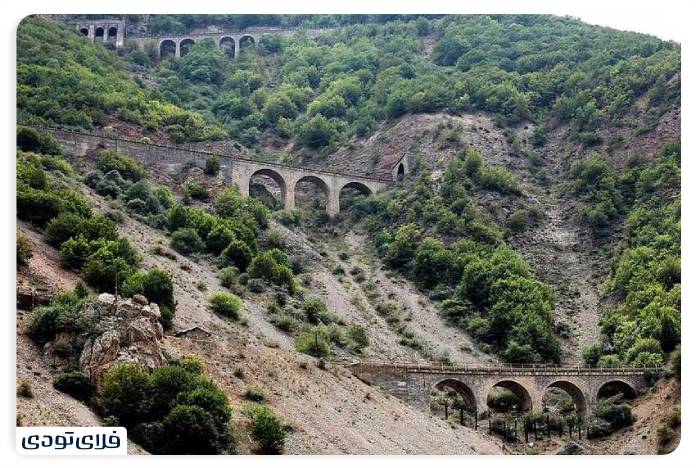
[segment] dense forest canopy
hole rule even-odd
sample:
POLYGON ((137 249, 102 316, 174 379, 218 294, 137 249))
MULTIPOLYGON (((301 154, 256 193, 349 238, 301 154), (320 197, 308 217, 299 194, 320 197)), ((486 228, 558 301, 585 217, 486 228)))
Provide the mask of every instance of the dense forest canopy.
POLYGON ((156 45, 140 50, 133 41, 127 42, 118 59, 55 24, 29 19, 18 29, 20 118, 86 128, 101 125, 108 114, 152 128, 165 126, 175 141, 232 138, 252 147, 266 138, 289 139, 294 136, 297 144, 311 148, 334 148, 352 136, 369 136, 380 122, 409 113, 441 111, 456 112, 482 110, 493 112, 508 124, 530 121, 552 126, 569 123, 575 138, 589 144, 598 142, 597 127, 606 124, 625 123, 639 96, 648 96, 653 126, 664 111, 679 100, 680 46, 650 36, 587 25, 574 19, 540 15, 482 15, 438 17, 334 15, 299 16, 227 15, 163 15, 150 18, 150 26, 161 32, 183 32, 211 23, 236 29, 255 25, 339 27, 336 31, 311 39, 300 32, 291 36, 263 35, 256 49, 249 49, 235 62, 211 41, 198 41, 184 57, 161 60, 156 45), (124 67, 137 73, 139 80, 128 79, 122 72, 124 67), (50 70, 51 60, 65 60, 66 66, 50 70), (432 51, 423 39, 435 40, 432 51), (92 93, 98 88, 109 92, 92 93))

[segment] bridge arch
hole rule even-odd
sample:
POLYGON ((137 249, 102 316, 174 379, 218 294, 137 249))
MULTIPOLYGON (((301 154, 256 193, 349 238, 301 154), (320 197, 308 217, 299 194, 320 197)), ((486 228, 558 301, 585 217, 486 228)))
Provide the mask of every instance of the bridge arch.
POLYGON ((287 206, 287 197, 288 197, 286 181, 280 173, 272 169, 268 168, 263 168, 258 170, 257 170, 250 176, 248 184, 249 194, 253 193, 252 192, 251 187, 253 183, 253 179, 258 176, 261 176, 269 178, 274 181, 280 191, 280 206, 283 207, 287 206))
POLYGON ((500 380, 489 387, 485 393, 486 405, 490 407, 489 403, 491 394, 496 387, 508 390, 515 394, 519 400, 517 404, 517 410, 521 412, 530 411, 533 409, 533 400, 530 391, 522 384, 514 380, 500 380))
POLYGON ((357 193, 366 196, 374 195, 372 189, 364 183, 359 181, 351 181, 344 184, 339 190, 337 196, 339 208, 339 211, 350 206, 350 202, 357 193))
POLYGON ((450 389, 462 398, 462 399, 469 407, 473 413, 476 413, 477 407, 476 396, 472 388, 460 380, 456 379, 448 378, 438 382, 433 385, 433 390, 437 390, 445 393, 449 389, 450 389))
POLYGON ((544 395, 547 390, 554 388, 562 390, 569 395, 575 404, 577 413, 585 413, 587 409, 587 401, 588 399, 585 392, 579 388, 576 384, 567 380, 557 380, 548 385, 543 390, 544 395))
POLYGON ((176 42, 171 39, 166 39, 161 41, 159 48, 159 52, 160 58, 164 58, 169 55, 176 56, 177 46, 176 42))
POLYGON ((189 38, 185 38, 180 41, 179 46, 180 56, 182 57, 188 53, 190 49, 195 43, 194 39, 189 38))
POLYGON ((252 47, 256 45, 256 40, 254 36, 246 34, 239 37, 238 42, 238 54, 236 55, 241 55, 242 51, 246 48, 252 47))
POLYGON ((104 28, 100 26, 100 27, 95 28, 95 39, 99 38, 103 40, 105 32, 104 28))
MULTIPOLYGON (((330 187, 328 183, 320 177, 315 175, 305 175, 297 180, 292 191, 296 198, 299 187, 301 194, 304 190, 300 187, 300 183, 304 186, 311 184, 318 188, 322 193, 324 197, 324 209, 331 214, 331 204, 332 196, 330 187)), ((295 198, 295 206, 298 206, 295 198)), ((321 203, 318 207, 321 208, 321 203)))
POLYGON ((622 394, 624 399, 631 399, 637 397, 637 389, 629 382, 622 379, 614 379, 601 384, 597 390, 596 397, 596 402, 603 398, 607 398, 620 393, 622 394))
POLYGON ((107 33, 108 40, 115 41, 118 33, 118 28, 114 26, 110 27, 109 26, 107 33))
POLYGON ((234 37, 230 36, 224 36, 220 38, 218 46, 223 52, 226 55, 231 58, 234 58, 236 53, 236 42, 234 37))
POLYGON ((83 36, 88 36, 89 34, 89 28, 84 27, 80 29, 80 34, 85 35, 83 36))

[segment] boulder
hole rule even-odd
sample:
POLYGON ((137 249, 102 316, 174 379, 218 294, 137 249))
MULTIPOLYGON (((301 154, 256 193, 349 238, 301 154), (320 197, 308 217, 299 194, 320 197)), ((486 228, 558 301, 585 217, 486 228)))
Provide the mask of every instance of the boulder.
POLYGON ((557 455, 578 455, 589 454, 586 448, 574 441, 570 441, 558 449, 555 453, 557 455))
POLYGON ((152 369, 167 363, 162 346, 163 330, 159 320, 161 316, 158 305, 154 303, 147 304, 142 296, 124 300, 109 294, 101 294, 95 302, 85 305, 84 315, 95 322, 98 335, 87 340, 80 356, 79 363, 81 369, 97 387, 101 385, 105 372, 114 365, 121 362, 131 362, 138 363, 152 369))

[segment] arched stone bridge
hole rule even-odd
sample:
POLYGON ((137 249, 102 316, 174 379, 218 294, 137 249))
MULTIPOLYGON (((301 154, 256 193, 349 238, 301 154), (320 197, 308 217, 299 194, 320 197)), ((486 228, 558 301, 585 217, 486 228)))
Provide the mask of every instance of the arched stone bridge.
POLYGON ((579 412, 593 412, 600 394, 611 385, 626 394, 634 396, 647 386, 647 376, 653 369, 631 368, 615 368, 611 369, 568 367, 469 367, 435 366, 366 362, 347 364, 352 372, 362 380, 379 386, 389 393, 421 409, 428 411, 433 390, 447 387, 454 390, 474 406, 478 415, 487 410, 487 398, 493 387, 508 388, 520 397, 523 410, 543 410, 542 399, 546 390, 554 387, 566 391, 574 401, 579 412))
MULTIPOLYGON (((176 35, 141 37, 134 38, 142 49, 148 41, 156 43, 160 58, 172 53, 176 57, 184 56, 190 46, 201 40, 206 39, 212 40, 220 49, 228 53, 232 58, 237 59, 241 53, 242 47, 248 47, 255 46, 263 35, 287 35, 299 31, 295 29, 263 28, 250 28, 243 31, 231 32, 216 32, 192 33, 184 35, 176 35)), ((303 30, 310 38, 334 30, 326 27, 326 29, 315 29, 303 30)))
MULTIPOLYGON (((183 35, 169 35, 140 37, 136 36, 131 38, 137 42, 142 50, 148 41, 156 44, 159 56, 163 57, 169 54, 179 57, 185 55, 190 46, 203 39, 210 39, 221 49, 226 52, 233 58, 239 58, 242 47, 250 47, 256 45, 263 35, 287 35, 302 31, 310 37, 315 37, 321 34, 335 30, 335 28, 311 29, 304 30, 267 27, 263 28, 248 28, 243 31, 225 32, 213 32, 191 33, 183 35)), ((108 44, 112 44, 117 48, 123 47, 126 36, 126 25, 124 20, 114 19, 90 19, 70 22, 78 34, 85 36, 93 42, 108 44)))
POLYGON ((345 188, 355 189, 367 195, 372 195, 410 172, 409 162, 405 155, 391 168, 389 177, 371 177, 362 175, 336 172, 314 167, 296 166, 272 162, 265 162, 209 152, 189 149, 180 146, 149 144, 133 140, 94 133, 76 131, 64 129, 25 125, 49 132, 60 142, 64 153, 77 158, 82 158, 100 149, 112 149, 122 154, 129 155, 147 167, 152 168, 161 173, 176 177, 186 168, 192 165, 204 168, 208 158, 214 155, 219 157, 221 166, 220 172, 227 184, 236 185, 242 194, 248 195, 252 179, 258 176, 264 176, 274 180, 280 191, 282 204, 285 209, 295 208, 295 193, 297 185, 303 182, 310 182, 319 188, 325 197, 325 206, 328 214, 333 215, 340 213, 340 193, 345 188))

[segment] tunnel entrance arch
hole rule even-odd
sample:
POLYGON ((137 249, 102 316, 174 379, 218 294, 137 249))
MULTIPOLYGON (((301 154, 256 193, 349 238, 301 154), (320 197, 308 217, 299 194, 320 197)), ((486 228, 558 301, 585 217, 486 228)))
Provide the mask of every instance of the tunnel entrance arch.
POLYGON ((400 182, 401 180, 402 182, 405 176, 405 170, 404 165, 403 163, 399 163, 396 174, 396 180, 400 182))

